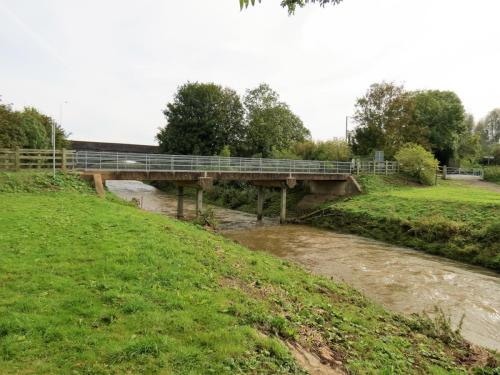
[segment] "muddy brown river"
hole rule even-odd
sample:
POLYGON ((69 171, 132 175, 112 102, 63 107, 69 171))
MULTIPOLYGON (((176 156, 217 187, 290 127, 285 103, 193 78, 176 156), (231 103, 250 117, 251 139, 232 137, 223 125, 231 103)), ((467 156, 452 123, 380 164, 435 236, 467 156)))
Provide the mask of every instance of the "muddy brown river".
MULTIPOLYGON (((413 250, 394 246, 362 237, 337 233, 304 225, 278 225, 277 219, 267 219, 257 224, 255 215, 215 207, 215 215, 223 234, 254 250, 262 250, 300 264, 314 273, 327 276, 348 283, 388 309, 405 314, 425 312, 431 314, 437 306, 447 314, 456 326, 464 315, 462 335, 473 343, 500 351, 500 276, 479 267, 470 266, 413 250)), ((117 195, 128 200, 136 198, 142 202, 142 209, 159 212, 174 216, 176 212, 176 197, 168 195, 148 185, 135 181, 107 181, 107 188, 117 195)), ((186 217, 194 216, 194 202, 186 200, 184 204, 186 217)))

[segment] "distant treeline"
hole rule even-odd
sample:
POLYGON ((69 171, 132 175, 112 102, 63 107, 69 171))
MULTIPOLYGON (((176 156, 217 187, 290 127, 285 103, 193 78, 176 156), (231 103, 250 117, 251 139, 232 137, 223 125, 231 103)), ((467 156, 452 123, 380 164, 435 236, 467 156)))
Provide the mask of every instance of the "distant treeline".
POLYGON ((442 164, 470 165, 487 160, 500 163, 500 109, 494 109, 483 119, 476 123, 472 115, 466 113, 458 95, 450 91, 429 90, 423 91, 407 91, 404 87, 391 83, 384 82, 371 85, 366 94, 357 100, 353 119, 357 125, 352 136, 352 147, 356 154, 367 155, 381 149, 388 158, 393 157, 403 145, 410 142, 418 144, 432 152, 442 164))
POLYGON ((52 143, 51 138, 53 125, 55 125, 55 131, 56 147, 60 149, 68 146, 67 135, 60 125, 55 122, 55 120, 48 116, 43 114, 33 107, 27 107, 20 111, 13 110, 11 104, 5 104, 0 102, 0 148, 22 148, 45 149, 52 147, 52 143))
POLYGON ((348 141, 334 140, 323 142, 313 142, 310 138, 310 133, 301 120, 286 103, 280 101, 278 93, 265 84, 249 90, 241 99, 234 90, 211 83, 186 83, 179 88, 172 102, 168 104, 164 112, 168 123, 157 135, 161 150, 166 153, 250 156, 284 158, 349 160, 352 156, 373 158, 375 151, 383 151, 386 158, 392 159, 403 146, 410 143, 422 146, 425 150, 430 151, 441 164, 454 165, 473 165, 481 162, 500 163, 500 109, 492 110, 487 117, 476 123, 471 115, 466 113, 459 97, 454 92, 437 90, 409 91, 393 83, 382 82, 372 85, 365 94, 356 101, 353 119, 356 126, 348 141))

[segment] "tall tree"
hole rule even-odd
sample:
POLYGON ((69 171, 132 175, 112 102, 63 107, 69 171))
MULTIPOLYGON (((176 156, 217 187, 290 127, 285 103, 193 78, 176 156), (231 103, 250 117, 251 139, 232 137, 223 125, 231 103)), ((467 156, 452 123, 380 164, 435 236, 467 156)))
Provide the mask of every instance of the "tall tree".
POLYGON ((272 89, 266 84, 261 84, 257 88, 247 91, 244 102, 247 114, 246 153, 250 155, 260 155, 263 157, 267 157, 271 155, 273 148, 280 150, 288 149, 293 143, 304 141, 310 137, 310 132, 304 125, 301 119, 290 110, 289 106, 285 103, 280 101, 278 93, 272 89))
POLYGON ((455 156, 459 141, 461 135, 467 131, 467 126, 464 121, 465 117, 465 111, 462 103, 460 99, 455 93, 450 91, 429 90, 417 92, 414 97, 415 105, 413 116, 415 123, 429 131, 429 141, 431 149, 438 160, 443 164, 448 164, 451 159, 455 156))
MULTIPOLYGON (((304 4, 311 3, 318 3, 322 6, 329 4, 338 4, 343 0, 281 0, 281 6, 288 9, 289 14, 293 14, 297 7, 302 7, 306 5, 304 4)), ((250 5, 254 5, 257 1, 255 0, 239 0, 241 9, 250 5)), ((260 3, 262 0, 257 0, 260 3)))
POLYGON ((475 164, 481 156, 481 144, 480 135, 475 132, 475 124, 473 116, 470 114, 466 114, 464 119, 464 123, 465 129, 464 133, 460 136, 457 147, 457 157, 458 165, 466 164, 471 165, 475 164))
POLYGON ((392 157, 401 146, 412 141, 427 146, 427 130, 414 122, 412 117, 415 102, 412 94, 405 91, 404 87, 390 82, 384 82, 371 85, 365 95, 356 101, 354 119, 357 124, 354 135, 353 144, 353 149, 356 154, 363 155, 370 155, 376 150, 383 150, 387 157, 392 157))
POLYGON ((7 104, 0 103, 0 148, 8 148, 23 147, 27 142, 26 135, 24 131, 23 132, 21 117, 18 112, 13 111, 11 106, 7 104))
POLYGON ((233 154, 240 148, 245 134, 244 117, 244 110, 239 97, 234 90, 211 83, 186 83, 179 88, 174 98, 173 102, 169 103, 164 111, 168 124, 158 132, 157 137, 161 150, 167 153, 205 155, 217 155, 228 145, 233 154))
POLYGON ((488 115, 481 121, 484 123, 484 127, 486 131, 487 136, 489 144, 498 144, 500 141, 500 107, 489 112, 488 115))

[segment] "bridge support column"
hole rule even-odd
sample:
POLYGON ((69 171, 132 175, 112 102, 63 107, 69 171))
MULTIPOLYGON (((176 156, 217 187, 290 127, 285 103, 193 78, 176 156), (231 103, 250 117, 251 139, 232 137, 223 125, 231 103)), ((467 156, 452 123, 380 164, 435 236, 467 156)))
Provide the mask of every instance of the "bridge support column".
POLYGON ((179 186, 177 187, 178 191, 177 198, 177 218, 179 219, 183 219, 184 217, 184 188, 183 186, 179 186))
POLYGON ((286 222, 286 202, 287 188, 286 186, 282 186, 281 189, 281 203, 280 220, 280 224, 285 224, 286 222))
POLYGON ((203 207, 203 189, 199 188, 196 191, 196 216, 198 217, 201 215, 203 207))
POLYGON ((101 174, 94 174, 93 177, 94 184, 97 195, 101 198, 104 198, 105 196, 105 191, 103 181, 101 174))
POLYGON ((264 193, 264 187, 260 186, 258 186, 257 205, 257 221, 262 221, 263 213, 264 193))

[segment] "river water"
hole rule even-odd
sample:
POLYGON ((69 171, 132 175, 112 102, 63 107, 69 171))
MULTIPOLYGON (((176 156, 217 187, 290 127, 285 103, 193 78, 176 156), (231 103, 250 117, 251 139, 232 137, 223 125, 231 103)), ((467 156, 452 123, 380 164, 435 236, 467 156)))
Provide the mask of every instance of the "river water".
MULTIPOLYGON (((500 276, 493 272, 416 251, 353 235, 347 235, 303 225, 278 225, 278 219, 267 219, 257 224, 255 215, 215 207, 215 215, 219 223, 219 228, 224 235, 254 250, 263 250, 283 258, 299 263, 312 272, 348 283, 388 309, 405 314, 426 312, 431 314, 437 306, 447 314, 455 326, 463 318, 462 335, 471 342, 493 349, 500 350, 500 276)), ((135 198, 141 200, 143 209, 176 216, 176 197, 164 193, 151 186, 135 181, 107 181, 107 188, 117 195, 128 200, 135 198)), ((185 214, 188 218, 195 215, 194 202, 187 199, 184 204, 185 214)))

